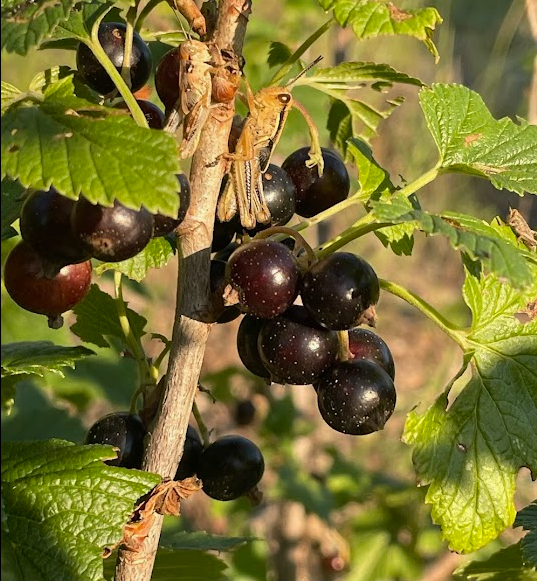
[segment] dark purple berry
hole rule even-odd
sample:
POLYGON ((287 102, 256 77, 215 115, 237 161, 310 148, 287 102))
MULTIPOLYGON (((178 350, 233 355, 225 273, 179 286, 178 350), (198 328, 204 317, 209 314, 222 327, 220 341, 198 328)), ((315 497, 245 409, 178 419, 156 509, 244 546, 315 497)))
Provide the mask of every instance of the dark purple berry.
POLYGON ((82 197, 75 206, 71 219, 73 231, 86 250, 96 259, 109 262, 118 262, 131 258, 143 250, 150 240, 153 232, 153 216, 144 208, 134 210, 126 207, 116 200, 111 208, 93 204, 82 197))
POLYGON ((139 416, 126 412, 115 412, 105 416, 92 425, 87 434, 84 444, 106 444, 118 448, 116 459, 106 461, 105 463, 111 466, 135 469, 141 469, 144 451, 144 440, 146 433, 146 428, 139 416))
POLYGON ((240 246, 230 257, 227 264, 227 280, 237 295, 239 307, 242 311, 261 318, 271 318, 286 311, 293 303, 298 293, 300 278, 300 270, 296 259, 291 251, 285 245, 269 240, 254 240, 246 244, 240 246))
POLYGON ((325 327, 336 330, 346 330, 361 324, 364 311, 379 301, 379 281, 372 267, 362 258, 353 254, 344 252, 336 252, 320 260, 311 266, 308 271, 304 274, 300 293, 304 305, 315 319, 325 327))
POLYGON ((323 372, 335 363, 339 347, 337 333, 322 328, 315 322, 302 306, 292 306, 286 313, 272 320, 264 322, 258 337, 258 344, 259 354, 264 365, 271 375, 272 382, 303 385, 315 382, 323 372))
POLYGON ((219 438, 202 452, 199 463, 197 475, 202 481, 204 492, 213 499, 227 501, 236 499, 252 490, 260 481, 264 472, 264 460, 260 450, 254 443, 243 437, 236 435, 230 435, 219 438))
POLYGON ((21 241, 15 246, 7 257, 4 269, 4 279, 7 292, 20 307, 31 312, 46 315, 49 319, 49 326, 53 328, 61 327, 63 321, 60 315, 72 308, 82 300, 90 288, 92 267, 90 261, 65 266, 59 270, 51 266, 42 256, 38 254, 25 242, 21 241))
MULTIPOLYGON (((115 84, 87 45, 81 42, 77 50, 76 61, 78 70, 87 85, 100 94, 107 95, 115 89, 115 84)), ((102 22, 99 27, 98 36, 99 42, 118 72, 120 72, 123 65, 126 28, 125 23, 109 22, 102 22)), ((139 34, 134 32, 130 67, 131 91, 135 92, 144 86, 150 77, 152 66, 152 58, 148 47, 139 34)))
POLYGON ((211 248, 211 252, 219 252, 225 249, 233 240, 237 232, 241 231, 240 219, 237 214, 233 219, 227 222, 221 222, 215 217, 213 233, 213 238, 211 248))
POLYGON ((394 381, 395 375, 395 369, 393 357, 386 343, 376 334, 368 329, 360 328, 355 328, 348 331, 349 341, 349 347, 351 358, 356 360, 361 359, 367 360, 377 364, 387 372, 394 381))
POLYGON ((354 359, 350 361, 338 363, 329 369, 322 375, 317 384, 318 404, 322 417, 331 428, 342 433, 354 435, 363 435, 381 430, 394 411, 396 400, 396 393, 392 379, 385 370, 370 361, 354 359))
POLYGON ((256 408, 253 402, 250 399, 238 401, 235 408, 235 421, 237 425, 242 426, 246 426, 251 424, 254 420, 256 412, 256 408))
POLYGON ((347 198, 350 188, 350 179, 343 160, 334 151, 322 148, 322 153, 324 161, 324 168, 323 175, 319 176, 317 166, 307 167, 306 162, 309 158, 309 147, 304 147, 294 152, 283 162, 282 167, 288 174, 296 187, 296 213, 303 217, 311 217, 331 207, 347 198))
POLYGON ((179 72, 181 64, 180 46, 165 53, 157 65, 155 73, 155 87, 158 95, 167 110, 173 108, 179 97, 179 72))
POLYGON ((237 333, 237 349, 240 358, 245 367, 255 375, 266 379, 270 379, 270 374, 261 359, 258 348, 258 337, 264 321, 250 315, 245 315, 242 320, 237 333))
MULTIPOLYGON (((146 100, 138 99, 137 102, 148 123, 149 128, 158 130, 163 129, 165 117, 163 111, 158 106, 151 102, 146 100)), ((113 106, 116 108, 128 110, 127 104, 125 102, 121 102, 113 106)))
POLYGON ((180 201, 180 205, 176 219, 158 213, 153 216, 153 237, 158 237, 165 236, 172 233, 183 221, 190 205, 191 195, 190 184, 188 179, 185 174, 178 174, 179 188, 178 194, 180 201))
POLYGON ((208 323, 212 323, 216 322, 221 324, 229 322, 235 319, 241 315, 240 310, 235 305, 231 306, 226 306, 223 298, 226 281, 225 275, 226 271, 226 263, 220 260, 211 260, 210 265, 210 292, 208 306, 204 315, 204 322, 208 323))
POLYGON ((57 263, 59 267, 88 260, 90 256, 73 234, 71 227, 71 214, 76 202, 58 193, 55 188, 45 191, 35 191, 27 197, 21 209, 20 226, 22 238, 35 250, 49 261, 57 263))
POLYGON ((196 475, 201 454, 203 450, 203 445, 199 435, 193 427, 189 425, 187 431, 183 452, 174 480, 179 481, 196 475))

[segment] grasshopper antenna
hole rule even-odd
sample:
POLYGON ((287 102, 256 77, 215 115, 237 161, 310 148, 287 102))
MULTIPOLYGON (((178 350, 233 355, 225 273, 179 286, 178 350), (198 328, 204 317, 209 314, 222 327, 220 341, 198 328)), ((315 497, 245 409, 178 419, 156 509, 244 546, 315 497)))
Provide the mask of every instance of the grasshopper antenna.
POLYGON ((323 55, 319 55, 315 60, 308 65, 293 78, 284 85, 284 87, 288 87, 294 83, 301 77, 309 70, 317 64, 323 59, 323 55))

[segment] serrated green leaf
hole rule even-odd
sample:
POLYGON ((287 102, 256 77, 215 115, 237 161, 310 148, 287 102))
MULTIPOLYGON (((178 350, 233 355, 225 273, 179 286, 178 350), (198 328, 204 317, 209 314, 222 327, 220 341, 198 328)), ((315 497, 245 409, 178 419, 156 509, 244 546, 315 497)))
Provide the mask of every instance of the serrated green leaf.
POLYGON ((286 63, 292 54, 292 50, 285 43, 275 41, 271 42, 267 59, 267 63, 269 67, 273 67, 282 64, 286 63))
POLYGON ((2 208, 1 219, 1 239, 5 240, 18 234, 11 225, 19 218, 21 208, 24 200, 23 195, 25 190, 19 182, 7 179, 3 179, 1 183, 1 204, 2 208))
MULTIPOLYGON (((115 337, 124 342, 125 340, 116 306, 115 299, 101 290, 98 285, 93 284, 84 299, 72 310, 78 320, 70 327, 72 332, 85 342, 91 343, 101 347, 111 347, 106 337, 115 337)), ((136 337, 141 337, 145 334, 144 327, 148 321, 136 312, 128 308, 126 310, 131 329, 136 337)))
MULTIPOLYGON (((229 578, 222 572, 228 567, 225 563, 213 555, 201 551, 189 550, 172 551, 164 548, 159 548, 156 558, 151 580, 156 581, 229 581, 229 578)), ((105 575, 106 579, 112 579, 114 574, 114 561, 108 558, 105 562, 105 575)))
POLYGON ((116 110, 99 106, 74 96, 72 78, 68 77, 49 86, 45 91, 44 100, 32 107, 24 106, 11 107, 3 117, 2 130, 2 178, 6 176, 20 181, 23 186, 47 190, 52 184, 61 194, 76 200, 82 192, 90 202, 110 206, 116 198, 127 207, 139 209, 142 204, 150 211, 172 216, 177 215, 179 201, 176 175, 179 171, 176 142, 171 135, 139 127, 130 116, 118 115, 116 110))
POLYGON ((50 68, 40 72, 34 77, 30 83, 28 90, 32 92, 43 92, 49 86, 69 76, 73 75, 73 71, 70 67, 63 65, 50 68))
POLYGON ((38 579, 45 581, 101 581, 103 577, 103 550, 118 543, 122 537, 122 529, 132 513, 136 500, 159 482, 160 477, 149 473, 107 466, 101 461, 116 457, 111 446, 78 446, 58 439, 45 442, 24 442, 2 443, 1 484, 8 532, 3 535, 3 544, 7 543, 20 580, 38 579))
POLYGON ((170 259, 175 255, 176 248, 169 238, 165 237, 159 237, 151 240, 144 250, 134 257, 125 261, 114 263, 102 263, 94 268, 94 272, 99 275, 108 270, 114 270, 120 272, 135 281, 140 282, 146 277, 147 271, 151 268, 159 268, 167 264, 170 259))
POLYGON ((344 27, 351 27, 357 39, 365 39, 388 35, 406 35, 414 37, 422 41, 438 61, 439 56, 436 47, 431 39, 436 26, 442 23, 442 19, 436 8, 423 8, 412 10, 402 10, 390 2, 380 2, 376 0, 318 0, 322 7, 326 10, 333 10, 334 16, 339 24, 344 27))
POLYGON ((521 544, 520 542, 496 552, 485 560, 479 561, 475 560, 455 570, 455 576, 464 579, 480 581, 537 581, 537 571, 533 568, 524 565, 521 544))
POLYGON ((496 121, 487 108, 480 95, 464 86, 452 84, 436 84, 429 88, 423 89, 420 93, 420 102, 430 130, 440 153, 439 166, 443 171, 465 173, 487 178, 498 189, 505 189, 521 194, 525 191, 537 194, 537 127, 522 119, 516 125, 511 119, 505 118, 496 121))
POLYGON ((521 527, 528 532, 521 542, 523 555, 525 562, 537 568, 537 501, 534 502, 520 511, 515 520, 514 527, 521 527))
POLYGON ((256 538, 251 536, 243 537, 229 537, 210 534, 204 531, 186 532, 188 531, 181 531, 166 535, 165 533, 161 539, 161 546, 175 550, 230 551, 246 543, 256 540, 256 538))
POLYGON ((405 427, 404 440, 414 446, 413 459, 420 484, 429 486, 425 502, 432 504, 432 516, 442 527, 443 534, 454 551, 465 552, 476 550, 496 537, 514 521, 515 511, 513 500, 516 473, 525 465, 535 474, 537 470, 537 441, 534 436, 537 419, 537 319, 521 324, 514 315, 525 309, 526 302, 537 295, 537 270, 534 270, 534 282, 527 292, 519 292, 490 275, 476 278, 468 273, 464 286, 464 296, 473 316, 472 326, 467 336, 467 355, 472 369, 472 377, 448 409, 447 394, 443 394, 425 413, 410 412, 405 427))
POLYGON ((338 84, 348 88, 355 84, 374 81, 383 81, 382 90, 386 89, 395 83, 409 84, 415 86, 422 87, 423 83, 418 79, 407 74, 396 70, 387 64, 379 63, 356 61, 358 62, 348 61, 332 67, 315 69, 314 72, 302 77, 296 81, 295 86, 321 83, 325 83, 333 88, 337 88, 338 84))
POLYGON ((15 102, 20 99, 23 94, 18 88, 11 84, 1 80, 1 114, 4 115, 5 111, 15 102))
POLYGON ((468 230, 464 227, 476 222, 472 218, 458 214, 460 221, 454 218, 455 213, 446 218, 418 209, 413 209, 409 200, 402 195, 394 194, 389 201, 382 201, 373 203, 373 215, 381 222, 387 222, 396 224, 409 223, 430 235, 442 235, 446 237, 454 248, 462 250, 474 260, 480 261, 488 271, 509 280, 511 284, 519 288, 526 286, 532 282, 532 276, 529 265, 517 245, 491 233, 483 234, 479 231, 468 230))

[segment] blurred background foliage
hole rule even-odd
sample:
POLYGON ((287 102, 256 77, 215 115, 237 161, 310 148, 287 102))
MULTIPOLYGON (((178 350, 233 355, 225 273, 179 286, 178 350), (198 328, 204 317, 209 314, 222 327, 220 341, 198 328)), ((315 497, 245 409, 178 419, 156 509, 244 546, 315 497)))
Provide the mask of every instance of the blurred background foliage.
MULTIPOLYGON (((447 337, 407 305, 388 295, 380 298, 378 331, 391 348, 396 363, 397 411, 383 432, 358 439, 334 433, 320 420, 312 387, 268 387, 242 368, 234 344, 239 321, 215 327, 210 337, 202 382, 217 400, 201 392, 197 402, 214 437, 234 431, 257 441, 265 456, 268 469, 262 483, 265 502, 253 509, 246 500, 220 504, 199 493, 184 504, 183 517, 167 521, 164 542, 180 530, 206 530, 216 534, 251 535, 259 539, 242 546, 227 556, 234 581, 314 581, 447 580, 464 558, 449 552, 424 503, 424 491, 416 487, 409 448, 400 442, 405 416, 415 405, 429 405, 460 366, 460 353, 447 337), (246 399, 255 411, 248 425, 237 425, 237 404, 246 399)), ((401 7, 436 6, 445 20, 434 36, 442 58, 437 66, 423 45, 409 38, 384 38, 358 43, 349 31, 333 29, 304 55, 307 62, 323 54, 323 67, 345 60, 384 62, 429 84, 433 82, 460 82, 481 93, 494 117, 528 115, 535 45, 522 0, 453 0, 435 1, 409 0, 401 7)), ((2 418, 2 438, 10 441, 58 437, 81 443, 88 426, 110 410, 127 409, 136 381, 135 363, 116 349, 95 349, 97 355, 81 362, 62 379, 52 374, 42 381, 21 382, 12 414, 2 418)), ((371 234, 348 248, 366 257, 381 276, 409 287, 458 323, 466 323, 469 317, 461 297, 462 268, 459 256, 440 238, 417 237, 412 257, 395 257, 371 234)), ((295 48, 327 19, 313 0, 254 2, 245 48, 246 74, 254 89, 266 84, 274 73, 266 64, 271 42, 277 40, 295 48)), ((426 129, 414 87, 395 86, 387 97, 404 96, 406 100, 380 127, 380 134, 372 142, 374 155, 396 183, 416 178, 436 162, 436 149, 426 129)), ((422 192, 421 203, 428 210, 454 209, 490 220, 496 215, 505 216, 509 205, 520 208, 534 229, 537 223, 537 204, 532 200, 496 190, 487 182, 463 176, 442 176, 422 192)), ((148 319, 147 329, 170 337, 174 308, 175 260, 165 268, 151 272, 142 285, 131 283, 125 291, 130 305, 148 319)), ((45 318, 20 310, 2 290, 2 342, 48 339, 65 346, 77 343, 68 327, 75 321, 67 314, 65 327, 57 332, 48 329, 45 318)), ((2 54, 2 78, 23 89, 40 70, 59 64, 75 65, 73 51, 34 51, 25 57, 2 54)), ((273 161, 277 163, 309 140, 304 120, 292 112, 273 161)), ((320 127, 323 145, 329 145, 325 125, 330 102, 318 93, 299 87, 295 95, 306 106, 320 127)), ((353 211, 306 235, 315 245, 356 220, 353 211)), ((162 6, 145 22, 151 31, 178 27, 171 9, 162 6)), ((528 505, 532 488, 526 471, 519 476, 518 506, 528 505)), ((517 537, 510 531, 481 552, 485 555, 517 537)), ((169 47, 152 42, 155 62, 169 47)), ((147 353, 158 353, 159 344, 147 336, 147 353)), ((105 291, 112 292, 111 278, 104 276, 98 282, 105 291)), ((15 239, 2 243, 3 260, 15 239)), ((385 99, 387 95, 371 95, 372 99, 385 99)), ((154 90, 149 97, 159 103, 154 90)))

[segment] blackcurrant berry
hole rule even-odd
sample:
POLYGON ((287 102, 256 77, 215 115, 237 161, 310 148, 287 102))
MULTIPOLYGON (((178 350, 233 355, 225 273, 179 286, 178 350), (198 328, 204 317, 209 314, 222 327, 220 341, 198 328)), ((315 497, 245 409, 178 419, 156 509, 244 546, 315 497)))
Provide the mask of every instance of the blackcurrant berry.
POLYGON ((372 267, 362 258, 353 254, 344 252, 336 252, 320 260, 311 266, 308 271, 304 274, 300 293, 304 305, 316 320, 325 327, 336 330, 350 329, 360 324, 365 310, 379 301, 379 281, 372 267))
POLYGON ((318 404, 322 417, 331 428, 342 433, 354 435, 363 435, 381 430, 394 411, 396 400, 396 393, 392 379, 384 369, 369 361, 356 359, 334 365, 323 374, 317 384, 318 404))
POLYGON ((224 501, 233 500, 245 494, 255 487, 261 479, 264 472, 264 460, 260 450, 254 443, 243 437, 236 435, 230 435, 219 438, 201 453, 197 475, 202 480, 204 492, 213 499, 224 501))
MULTIPOLYGON (((77 50, 76 61, 78 70, 87 85, 100 94, 107 95, 115 89, 115 84, 87 45, 80 43, 77 50)), ((123 65, 126 28, 125 23, 107 22, 102 22, 99 27, 98 35, 99 43, 119 73, 123 65)), ((134 32, 130 65, 131 92, 135 92, 145 85, 149 78, 152 68, 152 58, 148 47, 139 34, 134 32)))
POLYGON ((239 308, 243 311, 261 318, 271 318, 286 311, 294 301, 298 293, 300 280, 300 271, 297 260, 289 248, 277 242, 268 240, 254 240, 238 247, 228 260, 227 267, 227 280, 238 296, 239 308))
POLYGON ((258 223, 254 229, 247 231, 250 236, 254 236, 258 232, 273 226, 284 225, 288 223, 295 213, 296 205, 296 189, 288 174, 281 167, 271 164, 263 175, 262 180, 264 197, 271 216, 271 221, 265 224, 258 223))
POLYGON ((113 412, 103 417, 93 424, 86 435, 84 444, 106 444, 118 448, 117 458, 104 462, 111 466, 135 469, 141 469, 144 450, 144 440, 146 433, 146 428, 139 416, 128 412, 113 412))
POLYGON ((153 237, 158 237, 165 236, 172 233, 183 221, 190 205, 191 193, 189 181, 185 174, 177 174, 179 185, 178 195, 180 200, 180 205, 177 217, 175 219, 158 213, 153 216, 153 237))
POLYGON ((187 431, 183 452, 174 480, 178 481, 196 475, 198 468, 200 457, 203 450, 203 445, 199 435, 193 427, 189 425, 187 431))
POLYGON ((219 252, 225 249, 233 240, 237 232, 242 231, 238 215, 230 221, 226 222, 220 222, 216 217, 214 224, 212 245, 211 246, 211 252, 219 252))
POLYGON ((350 189, 350 179, 343 160, 334 151, 322 148, 324 167, 323 175, 319 177, 317 166, 307 167, 306 162, 309 158, 309 147, 304 147, 294 152, 283 162, 282 167, 289 175, 296 187, 296 214, 305 217, 311 217, 346 199, 350 189))
POLYGON ((158 95, 167 110, 173 108, 179 97, 179 72, 181 63, 180 46, 165 53, 157 65, 155 73, 155 87, 158 95))
POLYGON ((236 424, 240 426, 245 426, 250 425, 253 421, 255 417, 256 412, 256 408, 253 402, 249 399, 237 402, 234 415, 236 424))
POLYGON ((255 375, 266 379, 270 379, 270 374, 261 359, 258 348, 258 338, 264 321, 250 315, 245 315, 242 320, 237 333, 237 349, 240 358, 245 367, 255 375))
POLYGON ((61 327, 63 322, 60 315, 72 308, 82 300, 90 288, 92 270, 90 261, 65 266, 59 270, 55 269, 49 274, 51 267, 43 257, 35 252, 26 242, 22 241, 12 249, 6 260, 4 271, 4 275, 6 290, 14 301, 23 308, 31 312, 46 315, 49 319, 49 326, 53 328, 61 327))
POLYGON ((227 323, 237 318, 241 313, 239 309, 235 306, 225 306, 223 295, 226 284, 225 271, 226 273, 226 263, 219 260, 211 260, 210 265, 210 292, 208 306, 204 318, 204 322, 209 323, 227 323))
POLYGON ((303 307, 294 305, 281 316, 263 323, 258 339, 259 354, 264 365, 271 375, 272 382, 303 385, 315 382, 323 372, 335 363, 338 352, 338 340, 337 333, 324 329, 317 324, 303 307))
POLYGON ((72 228, 75 235, 92 257, 102 261, 117 262, 125 260, 134 256, 144 249, 152 237, 153 229, 153 216, 144 208, 137 210, 129 209, 115 199, 113 207, 107 207, 93 204, 82 197, 75 206, 71 219, 72 228))
MULTIPOLYGON (((163 129, 165 117, 163 111, 158 106, 151 102, 146 100, 138 99, 137 102, 148 123, 149 128, 156 129, 163 129)), ((113 107, 128 110, 128 108, 125 102, 120 102, 113 107)))
POLYGON ((349 349, 352 359, 363 359, 375 363, 385 370, 394 381, 395 375, 395 369, 393 357, 387 345, 378 335, 367 329, 361 328, 355 328, 348 331, 349 343, 349 349))
POLYGON ((35 250, 49 261, 57 263, 59 267, 88 260, 90 256, 73 234, 71 227, 70 217, 76 202, 58 193, 55 188, 45 191, 35 191, 27 197, 21 209, 20 226, 22 238, 35 250))

